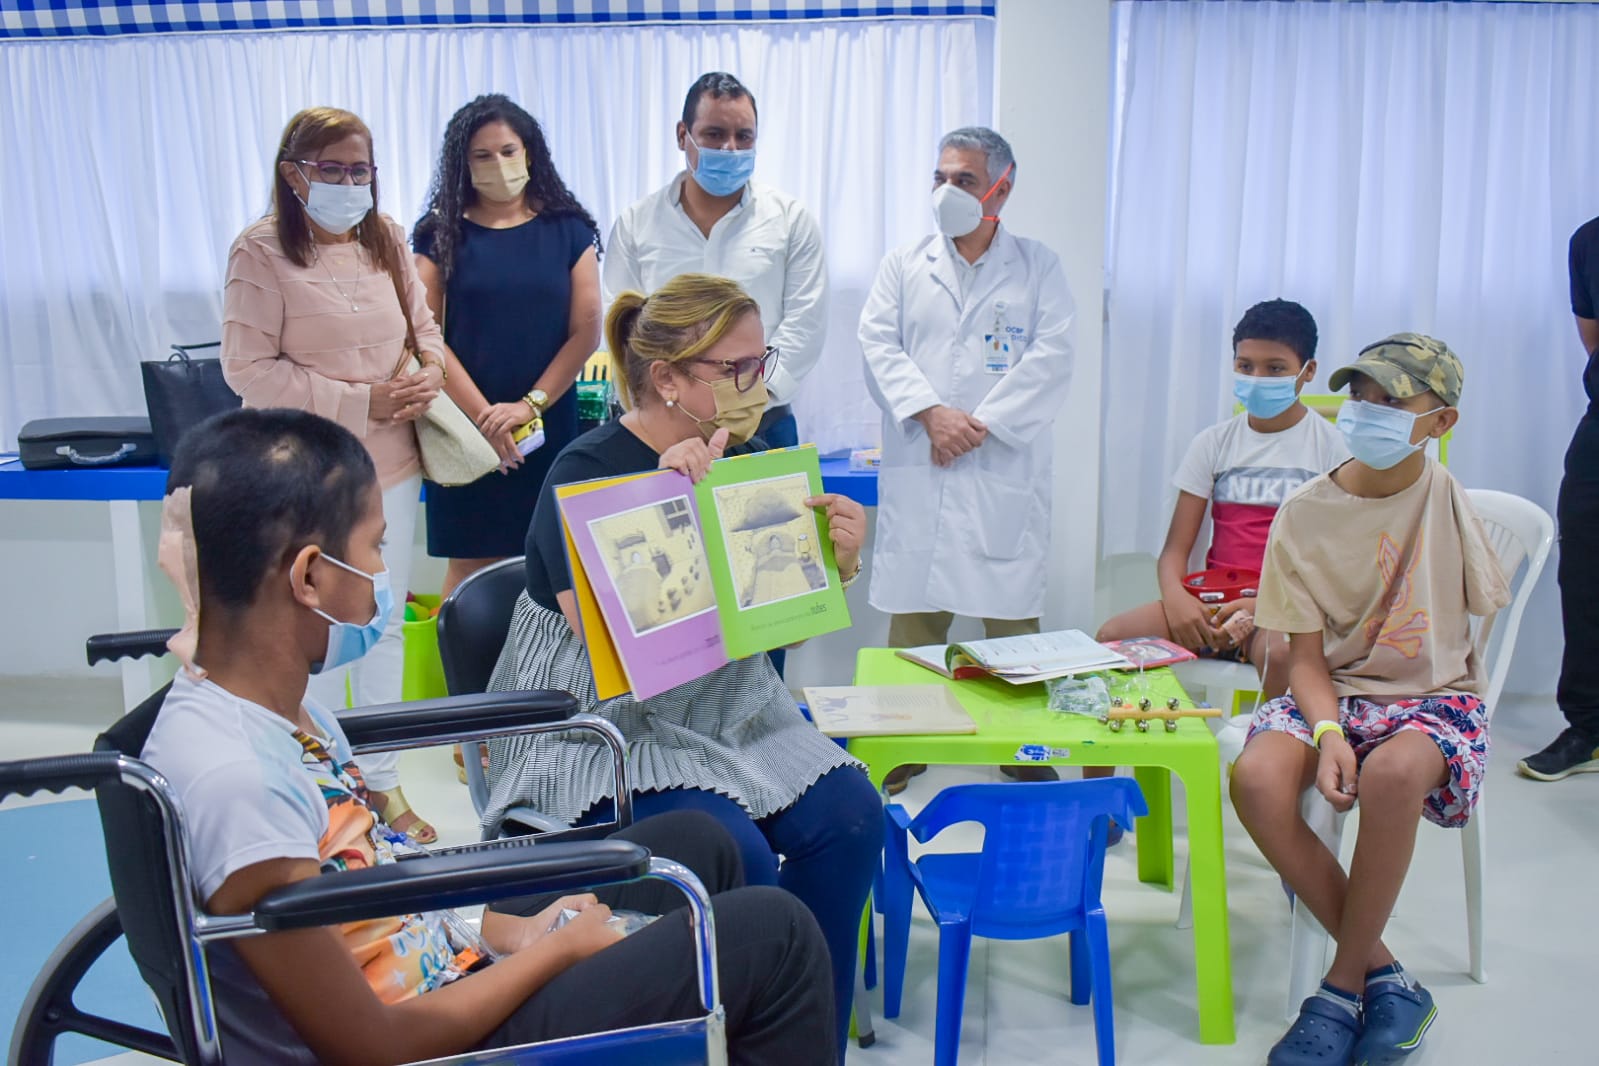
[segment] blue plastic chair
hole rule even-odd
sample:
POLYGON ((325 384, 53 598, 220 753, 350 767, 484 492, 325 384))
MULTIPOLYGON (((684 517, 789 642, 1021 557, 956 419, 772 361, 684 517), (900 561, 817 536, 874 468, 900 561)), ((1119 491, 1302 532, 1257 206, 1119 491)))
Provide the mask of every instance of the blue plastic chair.
POLYGON ((1149 809, 1134 779, 1114 778, 1035 783, 976 783, 945 788, 913 819, 900 804, 888 804, 882 904, 884 915, 884 1015, 892 1019, 900 1014, 911 914, 912 884, 940 927, 935 1065, 951 1066, 957 1059, 972 935, 1020 941, 1070 932, 1070 993, 1073 1004, 1093 1003, 1099 1064, 1114 1066, 1114 1035, 1108 937, 1101 892, 1109 819, 1127 826, 1149 809), (981 852, 924 855, 913 863, 909 857, 907 833, 924 843, 952 824, 978 821, 986 830, 981 852))

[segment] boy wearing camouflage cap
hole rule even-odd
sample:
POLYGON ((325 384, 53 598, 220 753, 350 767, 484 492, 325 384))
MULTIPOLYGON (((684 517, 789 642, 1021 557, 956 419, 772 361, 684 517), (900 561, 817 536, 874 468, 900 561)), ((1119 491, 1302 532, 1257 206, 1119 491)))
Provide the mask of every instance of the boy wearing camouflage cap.
POLYGON ((1336 420, 1354 458, 1301 487, 1279 510, 1269 537, 1256 608, 1257 626, 1290 634, 1290 694, 1259 707, 1230 787, 1239 816, 1266 857, 1338 944, 1324 983, 1267 1058, 1272 1066, 1393 1063, 1418 1047, 1436 1012, 1431 995, 1407 974, 1380 940, 1411 860, 1419 815, 1443 826, 1463 826, 1476 802, 1489 750, 1480 669, 1472 650, 1468 615, 1490 615, 1509 601, 1508 586, 1469 499, 1448 471, 1426 455, 1423 446, 1456 424, 1464 368, 1445 343, 1409 332, 1372 344, 1330 378, 1331 387, 1351 391, 1336 420), (1300 816, 1300 793, 1312 784, 1340 812, 1362 805, 1356 851, 1348 875, 1300 816))

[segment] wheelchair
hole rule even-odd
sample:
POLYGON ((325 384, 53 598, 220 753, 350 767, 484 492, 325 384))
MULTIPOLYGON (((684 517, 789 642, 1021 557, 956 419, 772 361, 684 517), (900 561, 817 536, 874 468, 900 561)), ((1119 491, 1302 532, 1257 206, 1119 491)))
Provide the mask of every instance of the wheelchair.
MULTIPOLYGON (((702 1013, 683 1020, 430 1060, 435 1063, 560 1065, 649 1063, 653 1066, 726 1066, 725 1017, 718 990, 713 916, 708 895, 693 872, 628 841, 585 839, 626 825, 628 786, 621 733, 601 719, 579 714, 570 694, 542 691, 480 694, 342 711, 339 721, 357 754, 457 743, 475 746, 489 737, 573 730, 596 732, 612 752, 619 798, 618 821, 585 830, 574 839, 563 833, 489 840, 371 868, 316 877, 271 891, 249 914, 214 916, 203 912, 191 887, 186 844, 172 792, 162 776, 138 758, 166 695, 167 685, 124 716, 97 739, 94 753, 0 762, 0 797, 79 788, 94 792, 102 820, 113 897, 95 908, 63 939, 26 995, 6 1061, 14 1066, 50 1066, 57 1038, 71 1032, 172 1061, 208 1066, 226 1061, 209 978, 207 947, 222 940, 488 902, 517 895, 569 892, 648 878, 670 883, 688 898, 702 1013), (74 1004, 74 992, 92 965, 122 936, 169 1032, 156 1032, 88 1013, 74 1004)), ((171 629, 89 638, 89 663, 164 654, 171 629)))

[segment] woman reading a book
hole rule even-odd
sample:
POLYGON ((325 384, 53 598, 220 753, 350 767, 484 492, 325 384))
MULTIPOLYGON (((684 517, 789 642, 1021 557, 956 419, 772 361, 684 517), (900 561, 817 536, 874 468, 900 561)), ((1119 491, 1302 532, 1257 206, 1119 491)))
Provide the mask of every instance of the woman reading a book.
MULTIPOLYGON (((766 654, 750 656, 642 702, 628 695, 600 703, 584 646, 554 486, 671 468, 698 482, 717 458, 764 449, 752 436, 766 404, 765 375, 776 353, 765 344, 758 306, 734 281, 707 275, 680 274, 652 295, 622 292, 609 311, 604 328, 626 414, 575 439, 553 462, 525 541, 527 592, 517 602, 507 642, 490 686, 494 690, 553 688, 573 692, 591 712, 613 721, 627 737, 635 787, 635 817, 684 808, 705 811, 724 824, 740 844, 749 884, 779 884, 810 906, 825 936, 832 962, 840 1058, 849 1022, 860 917, 882 845, 881 802, 858 764, 805 720, 766 654)), ((491 742, 489 820, 524 803, 564 822, 579 823, 610 817, 610 762, 604 748, 578 738, 520 737, 491 742)), ((840 575, 847 586, 860 572, 866 517, 859 503, 829 493, 806 502, 825 513, 840 575)))

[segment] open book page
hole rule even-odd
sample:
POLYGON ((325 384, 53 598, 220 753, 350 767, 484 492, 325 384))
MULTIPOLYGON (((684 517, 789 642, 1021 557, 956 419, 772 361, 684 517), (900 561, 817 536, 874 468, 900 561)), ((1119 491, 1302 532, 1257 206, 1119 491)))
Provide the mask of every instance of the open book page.
POLYGON ((713 671, 728 662, 690 481, 674 471, 663 471, 575 495, 558 495, 564 521, 593 589, 603 618, 635 695, 642 700, 713 671))
POLYGON ((896 656, 933 671, 945 677, 953 678, 954 675, 946 665, 950 646, 942 644, 914 647, 895 650, 896 656))
POLYGON ((958 665, 958 656, 962 656, 998 675, 1029 675, 1041 679, 1045 676, 1061 676, 1089 670, 1132 666, 1129 660, 1093 640, 1080 630, 1060 631, 961 643, 950 647, 946 665, 952 669, 958 665))
POLYGON ((826 735, 836 737, 976 733, 976 724, 947 687, 939 684, 888 686, 807 687, 803 691, 811 715, 818 729, 826 735))
POLYGON ((715 461, 694 490, 728 655, 737 658, 793 644, 849 625, 849 615, 824 514, 803 501, 821 493, 820 465, 814 446, 754 453, 715 461))

